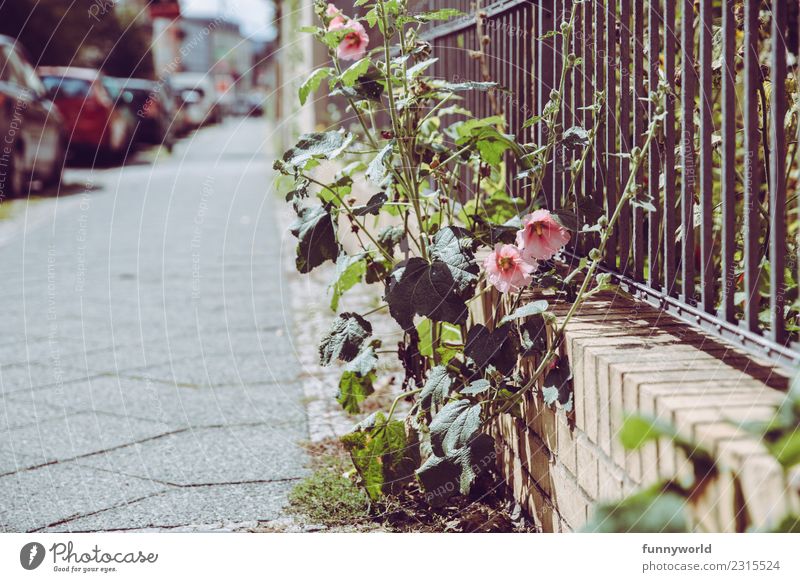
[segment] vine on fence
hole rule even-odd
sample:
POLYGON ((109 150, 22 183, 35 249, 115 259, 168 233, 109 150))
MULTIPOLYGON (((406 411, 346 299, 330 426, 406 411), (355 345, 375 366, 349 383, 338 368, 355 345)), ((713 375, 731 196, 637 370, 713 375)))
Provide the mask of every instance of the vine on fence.
MULTIPOLYGON (((297 269, 304 274, 329 261, 336 264, 331 307, 336 312, 341 296, 359 284, 383 284, 385 308, 404 333, 396 353, 405 370, 403 390, 388 411, 371 414, 343 439, 369 495, 374 499, 414 472, 434 505, 459 491, 464 495, 494 463, 493 442, 484 429, 501 413, 517 414, 522 396, 541 386, 541 396, 549 403, 569 406, 567 362, 558 359, 566 325, 584 301, 609 285, 608 276, 596 273, 611 233, 627 204, 650 205, 633 179, 663 121, 661 109, 650 122, 643 148, 630 153, 631 176, 617 205, 587 220, 587 210, 540 208, 547 167, 566 172, 573 189, 593 146, 598 128, 562 127, 559 122, 564 83, 582 62, 570 52, 575 16, 582 1, 574 2, 571 16, 554 33, 565 49, 560 87, 555 88, 540 115, 529 120, 527 125, 543 124, 546 143, 522 143, 507 131, 503 115, 476 118, 462 106, 461 94, 470 91, 502 92, 494 82, 453 82, 426 74, 437 59, 419 33, 424 24, 457 16, 459 11, 411 12, 403 0, 356 1, 365 17, 354 20, 330 4, 315 4, 322 25, 306 29, 328 48, 331 64, 314 71, 298 91, 301 104, 323 86, 346 101, 358 128, 306 134, 274 166, 294 182, 286 198, 296 211, 297 269), (493 330, 470 322, 467 310, 489 284, 509 298, 510 312, 493 330), (600 242, 574 270, 566 275, 554 259, 571 238, 590 234, 600 242), (572 303, 566 316, 557 323, 543 300, 522 304, 523 290, 532 286, 551 290, 572 303), (530 203, 506 194, 505 161, 511 155, 524 170, 516 177, 530 187, 530 203), (355 178, 364 176, 375 192, 365 204, 357 204, 351 193, 355 178), (326 160, 341 160, 341 169, 333 180, 320 181, 313 171, 326 160), (552 161, 565 146, 580 152, 572 166, 561 170, 552 161), (347 254, 338 238, 341 225, 348 225, 360 251, 347 254), (538 365, 532 376, 524 379, 516 366, 520 356, 534 357, 538 365), (394 417, 401 399, 413 402, 405 422, 394 417), (381 46, 370 49, 367 27, 381 36, 381 46), (488 254, 481 265, 475 255, 480 251, 488 254)), ((343 364, 338 400, 348 412, 359 413, 361 404, 373 391, 380 348, 366 314, 341 312, 318 347, 322 365, 343 364)), ((591 106, 597 121, 605 100, 600 92, 591 106)), ((665 88, 650 97, 662 104, 665 88)))

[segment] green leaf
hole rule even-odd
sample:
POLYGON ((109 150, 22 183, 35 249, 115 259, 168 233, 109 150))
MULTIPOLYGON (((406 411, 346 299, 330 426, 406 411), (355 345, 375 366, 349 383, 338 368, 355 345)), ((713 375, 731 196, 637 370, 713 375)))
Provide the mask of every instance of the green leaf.
POLYGON ((446 457, 452 454, 457 450, 467 446, 479 432, 481 427, 481 405, 473 404, 468 400, 459 400, 445 405, 436 415, 430 425, 432 451, 438 456, 446 457))
POLYGON ((375 379, 375 375, 370 373, 363 376, 357 372, 349 371, 345 371, 341 377, 338 388, 337 400, 345 411, 351 414, 356 414, 360 412, 360 405, 368 396, 374 392, 373 383, 375 379))
POLYGON ((364 342, 372 333, 372 325, 360 315, 350 312, 346 312, 339 315, 334 321, 329 331, 322 339, 319 347, 320 363, 325 367, 335 360, 350 362, 357 357, 364 342))
POLYGON ((323 79, 327 78, 333 73, 333 69, 326 67, 315 70, 299 88, 299 98, 301 105, 305 105, 309 95, 317 91, 323 79))
POLYGON ((388 172, 387 162, 391 163, 392 154, 395 141, 391 140, 376 156, 370 163, 366 172, 366 177, 372 182, 377 185, 382 185, 387 176, 388 172))
POLYGON ((664 437, 672 440, 677 436, 674 428, 660 421, 640 415, 630 415, 625 418, 619 434, 620 441, 627 450, 634 450, 638 449, 648 442, 664 437))
POLYGON ((429 410, 432 404, 438 406, 442 405, 450 395, 454 380, 449 374, 446 366, 440 365, 432 368, 420 395, 420 404, 423 410, 429 410))
POLYGON ((298 212, 298 220, 291 226, 290 231, 298 240, 298 245, 296 251, 296 268, 301 273, 307 273, 328 260, 335 261, 339 253, 339 248, 331 215, 328 208, 321 206, 301 208, 298 212))
POLYGON ((429 250, 429 254, 434 261, 440 261, 445 264, 452 274, 453 281, 457 287, 457 292, 461 293, 469 289, 477 282, 479 271, 474 255, 471 249, 472 241, 468 237, 466 231, 449 226, 439 230, 434 237, 433 242, 429 250))
POLYGON ((498 88, 500 86, 495 82, 484 82, 469 81, 465 82, 453 83, 448 82, 434 83, 433 85, 435 89, 450 92, 460 92, 474 90, 485 91, 498 88))
POLYGON ((492 384, 487 380, 483 379, 479 379, 474 381, 468 386, 460 390, 460 394, 467 396, 477 396, 486 392, 490 390, 492 384))
POLYGON ((340 131, 330 131, 318 133, 310 133, 302 135, 296 145, 285 153, 282 159, 285 164, 291 168, 303 169, 309 161, 317 159, 335 159, 354 141, 354 135, 348 132, 340 131))
POLYGON ((366 271, 366 261, 363 255, 355 255, 349 256, 345 254, 341 254, 336 262, 336 277, 330 287, 332 294, 330 306, 334 312, 338 309, 339 301, 343 294, 361 281, 366 271))
POLYGON ((386 194, 381 192, 372 196, 365 205, 352 208, 353 214, 357 216, 361 216, 372 215, 377 216, 385 203, 387 202, 388 198, 386 194))
POLYGON ((480 324, 476 324, 469 329, 465 345, 464 354, 472 359, 481 371, 491 364, 505 375, 510 374, 516 365, 519 349, 511 333, 512 329, 511 325, 506 324, 491 332, 484 326, 480 324))
POLYGON ((772 533, 800 533, 800 516, 796 515, 786 515, 776 527, 770 531, 772 533))
POLYGON ((523 350, 523 355, 528 356, 545 353, 547 346, 547 327, 545 319, 542 315, 536 315, 529 318, 519 325, 519 331, 521 338, 521 346, 523 350))
POLYGON ((376 371, 378 361, 378 357, 375 348, 380 345, 380 340, 373 340, 372 344, 365 347, 361 350, 356 358, 346 364, 345 370, 355 372, 364 377, 376 371))
MULTIPOLYGON (((447 345, 448 342, 452 344, 460 344, 462 341, 460 327, 447 323, 440 323, 439 337, 440 345, 437 350, 441 362, 447 363, 451 359, 459 353, 459 349, 447 345)), ((423 319, 416 327, 419 338, 419 350, 421 355, 432 358, 434 354, 432 332, 431 326, 434 324, 428 319, 423 319)))
POLYGON ((770 450, 775 457, 784 467, 789 468, 800 463, 800 428, 796 428, 794 431, 788 432, 776 442, 768 445, 770 450))
POLYGON ((386 226, 379 234, 376 241, 386 250, 387 254, 391 256, 393 253, 395 246, 399 245, 402 240, 405 236, 405 230, 399 226, 386 226))
POLYGON ((414 79, 431 66, 439 60, 438 58, 430 58, 415 64, 409 68, 408 68, 406 73, 409 80, 414 79))
POLYGON ((548 309, 548 302, 545 300, 537 300, 519 307, 512 313, 504 317, 501 321, 501 325, 515 320, 528 317, 542 314, 548 309))
POLYGON ((590 137, 588 131, 581 127, 577 126, 573 126, 562 133, 561 140, 561 145, 566 148, 571 150, 584 148, 590 144, 590 137))
POLYGON ((390 274, 387 280, 385 299, 389 306, 390 314, 405 330, 414 328, 414 315, 426 316, 435 321, 444 321, 455 324, 460 324, 466 321, 467 311, 466 300, 472 296, 473 289, 464 287, 464 280, 456 281, 450 266, 440 260, 430 264, 418 257, 413 257, 407 261, 401 262, 390 274))
POLYGON ((542 390, 543 399, 546 405, 554 407, 556 402, 562 406, 566 412, 571 412, 573 405, 573 398, 572 373, 567 359, 562 359, 551 369, 547 373, 543 381, 542 390))
POLYGON ((617 502, 607 503, 596 506, 594 515, 584 529, 589 532, 604 533, 686 533, 690 531, 685 509, 687 501, 676 493, 662 491, 662 483, 656 485, 617 502))
POLYGON ((353 432, 344 436, 341 440, 350 453, 353 463, 361 478, 362 483, 371 499, 376 500, 389 491, 396 485, 401 485, 411 478, 416 462, 412 455, 413 447, 408 446, 404 424, 397 420, 388 421, 381 411, 370 416, 355 427, 353 432))
POLYGON ((495 466, 496 456, 493 439, 485 434, 479 434, 470 441, 469 445, 455 450, 448 457, 442 457, 434 454, 429 457, 416 473, 425 492, 425 499, 431 506, 440 506, 450 497, 458 491, 465 495, 469 493, 475 480, 480 474, 495 466))
POLYGON ((354 86, 358 79, 368 72, 370 65, 370 59, 366 57, 357 61, 349 67, 341 74, 340 79, 341 83, 346 87, 350 87, 354 86))

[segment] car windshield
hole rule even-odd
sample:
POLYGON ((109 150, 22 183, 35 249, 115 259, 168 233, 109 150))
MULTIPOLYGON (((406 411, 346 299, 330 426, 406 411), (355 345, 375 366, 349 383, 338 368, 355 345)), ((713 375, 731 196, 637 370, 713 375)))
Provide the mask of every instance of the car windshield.
POLYGON ((88 95, 91 88, 91 82, 87 80, 75 78, 45 75, 42 80, 48 92, 48 94, 57 98, 84 98, 88 95))

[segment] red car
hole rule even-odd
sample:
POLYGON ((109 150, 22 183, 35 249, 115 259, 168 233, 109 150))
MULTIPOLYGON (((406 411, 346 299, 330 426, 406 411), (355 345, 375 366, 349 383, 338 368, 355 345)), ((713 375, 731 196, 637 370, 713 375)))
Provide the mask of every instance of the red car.
POLYGON ((71 148, 89 150, 116 157, 123 155, 131 138, 132 128, 126 114, 117 105, 103 82, 104 78, 101 72, 93 69, 69 67, 39 67, 38 72, 49 93, 65 120, 66 134, 71 148))

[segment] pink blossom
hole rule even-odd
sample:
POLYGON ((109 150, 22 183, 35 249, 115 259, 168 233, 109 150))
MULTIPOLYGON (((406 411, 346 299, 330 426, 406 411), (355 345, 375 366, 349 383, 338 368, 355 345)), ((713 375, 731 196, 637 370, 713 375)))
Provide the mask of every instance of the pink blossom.
POLYGON ((502 292, 517 291, 521 288, 530 284, 532 277, 532 272, 536 269, 536 265, 524 261, 520 251, 517 247, 507 244, 497 244, 493 252, 484 260, 484 268, 487 274, 488 282, 502 292))
POLYGON ((343 19, 339 22, 332 22, 328 30, 345 30, 350 31, 344 36, 337 49, 337 55, 340 60, 357 60, 363 58, 366 53, 369 38, 362 24, 356 21, 343 19))
POLYGON ((345 24, 346 20, 339 9, 332 3, 329 3, 326 10, 326 16, 331 18, 329 25, 329 30, 335 27, 341 27, 341 25, 345 24))
POLYGON ((523 218, 523 228, 518 231, 516 242, 522 253, 523 259, 529 262, 550 259, 563 248, 570 239, 570 233, 556 221, 548 210, 540 209, 528 215, 523 218))

